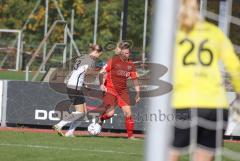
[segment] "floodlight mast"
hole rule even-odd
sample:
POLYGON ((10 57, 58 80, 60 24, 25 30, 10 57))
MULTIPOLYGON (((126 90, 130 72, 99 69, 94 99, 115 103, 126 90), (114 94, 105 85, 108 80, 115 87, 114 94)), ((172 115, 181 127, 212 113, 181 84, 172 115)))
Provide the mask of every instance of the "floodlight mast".
MULTIPOLYGON (((48 20, 49 6, 49 0, 46 0, 45 3, 45 17, 44 32, 44 38, 47 34, 48 30, 48 20)), ((47 42, 44 43, 43 52, 43 60, 41 61, 45 61, 47 52, 47 42)), ((45 71, 45 65, 43 65, 42 71, 45 71)))
POLYGON ((127 28, 128 14, 128 0, 123 0, 123 8, 122 15, 123 13, 122 17, 123 15, 122 20, 122 28, 121 31, 122 29, 121 34, 121 40, 127 40, 127 28))
POLYGON ((144 17, 144 25, 143 36, 143 40, 142 55, 142 62, 145 63, 146 56, 145 51, 146 53, 146 41, 147 27, 147 17, 148 13, 147 15, 148 11, 148 0, 145 0, 145 4, 144 17))
MULTIPOLYGON (((154 6, 157 7, 153 10, 157 12, 156 13, 154 21, 153 30, 152 49, 151 62, 163 65, 168 67, 168 72, 164 76, 158 79, 160 79, 171 83, 171 66, 173 61, 172 57, 173 57, 174 46, 175 42, 175 32, 177 24, 176 16, 178 5, 178 1, 174 0, 156 0, 154 6)), ((168 146, 170 138, 169 136, 170 132, 170 124, 167 120, 163 121, 157 120, 152 121, 148 120, 146 128, 147 128, 146 134, 145 145, 145 161, 168 161, 168 155, 167 155, 169 151, 168 146)), ((164 95, 156 97, 151 98, 149 102, 148 114, 158 114, 159 110, 164 113, 167 114, 171 112, 170 103, 170 93, 164 95)))
POLYGON ((94 31, 93 44, 96 44, 97 42, 97 35, 98 21, 98 16, 99 4, 99 0, 96 0, 95 9, 95 16, 94 20, 95 18, 94 23, 94 31))

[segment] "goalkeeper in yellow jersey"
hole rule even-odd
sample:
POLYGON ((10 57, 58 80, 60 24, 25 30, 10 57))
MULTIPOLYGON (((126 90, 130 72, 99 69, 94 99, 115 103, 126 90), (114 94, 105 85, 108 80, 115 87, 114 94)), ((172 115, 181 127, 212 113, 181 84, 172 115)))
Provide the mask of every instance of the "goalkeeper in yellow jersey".
POLYGON ((228 114, 227 110, 228 104, 223 84, 223 80, 220 72, 219 61, 222 61, 226 70, 231 76, 231 81, 237 96, 235 101, 240 101, 240 62, 235 53, 231 42, 230 41, 219 28, 212 24, 207 22, 200 18, 199 8, 197 0, 181 0, 181 5, 179 11, 179 26, 176 39, 176 43, 174 65, 174 70, 172 105, 175 110, 175 114, 176 118, 172 145, 172 149, 170 153, 170 161, 178 161, 182 150, 193 150, 193 161, 212 161, 217 148, 222 147, 222 141, 224 126, 227 120, 228 114), (222 121, 223 121, 223 124, 216 124, 222 121))

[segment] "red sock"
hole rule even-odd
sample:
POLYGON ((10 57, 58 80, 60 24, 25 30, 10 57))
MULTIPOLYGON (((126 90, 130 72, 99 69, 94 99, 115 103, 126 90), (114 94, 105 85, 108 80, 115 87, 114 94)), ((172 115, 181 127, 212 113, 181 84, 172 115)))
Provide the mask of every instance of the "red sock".
POLYGON ((133 136, 134 125, 134 121, 130 115, 129 117, 125 117, 125 123, 127 131, 128 137, 129 138, 133 136))

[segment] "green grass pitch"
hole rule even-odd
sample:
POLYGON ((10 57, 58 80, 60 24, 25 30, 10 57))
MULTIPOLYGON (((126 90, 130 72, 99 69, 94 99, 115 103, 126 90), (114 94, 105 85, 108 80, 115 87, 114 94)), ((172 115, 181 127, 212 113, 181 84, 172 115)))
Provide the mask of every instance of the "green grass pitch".
POLYGON ((36 133, 15 132, 1 131, 0 134, 0 161, 138 161, 142 160, 143 156, 143 139, 137 140, 130 140, 123 138, 97 137, 85 136, 80 137, 70 138, 61 137, 56 134, 36 133))
MULTIPOLYGON (((23 71, 0 71, 0 79, 13 80, 25 80, 25 72, 23 71)), ((36 81, 40 81, 42 79, 43 75, 44 74, 40 73, 36 80, 36 81)), ((31 79, 33 75, 34 74, 30 72, 29 75, 29 79, 31 79)))
MULTIPOLYGON (((0 131, 0 161, 143 161, 144 145, 144 139, 133 140, 129 140, 125 138, 101 137, 82 136, 78 136, 74 138, 69 138, 61 137, 56 134, 38 133, 21 132, 5 131, 0 131)), ((225 148, 233 150, 236 152, 240 152, 240 144, 236 143, 225 143, 225 148)), ((181 159, 181 161, 187 161, 190 159, 186 156, 181 159)), ((223 161, 235 161, 225 158, 223 158, 223 161)))

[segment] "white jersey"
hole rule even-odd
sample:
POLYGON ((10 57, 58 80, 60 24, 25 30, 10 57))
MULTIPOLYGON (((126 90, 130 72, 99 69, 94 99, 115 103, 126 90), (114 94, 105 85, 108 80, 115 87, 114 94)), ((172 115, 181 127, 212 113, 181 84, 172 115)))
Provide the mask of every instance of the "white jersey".
POLYGON ((80 90, 83 85, 86 71, 87 71, 88 65, 82 65, 84 66, 79 66, 75 71, 74 69, 71 73, 71 76, 70 77, 66 83, 67 83, 67 87, 73 89, 80 90))
POLYGON ((95 69, 96 63, 96 59, 92 57, 89 55, 84 55, 78 58, 77 59, 74 65, 73 70, 65 79, 65 81, 64 81, 68 88, 79 90, 81 89, 84 83, 85 78, 87 70, 90 70, 95 69))

